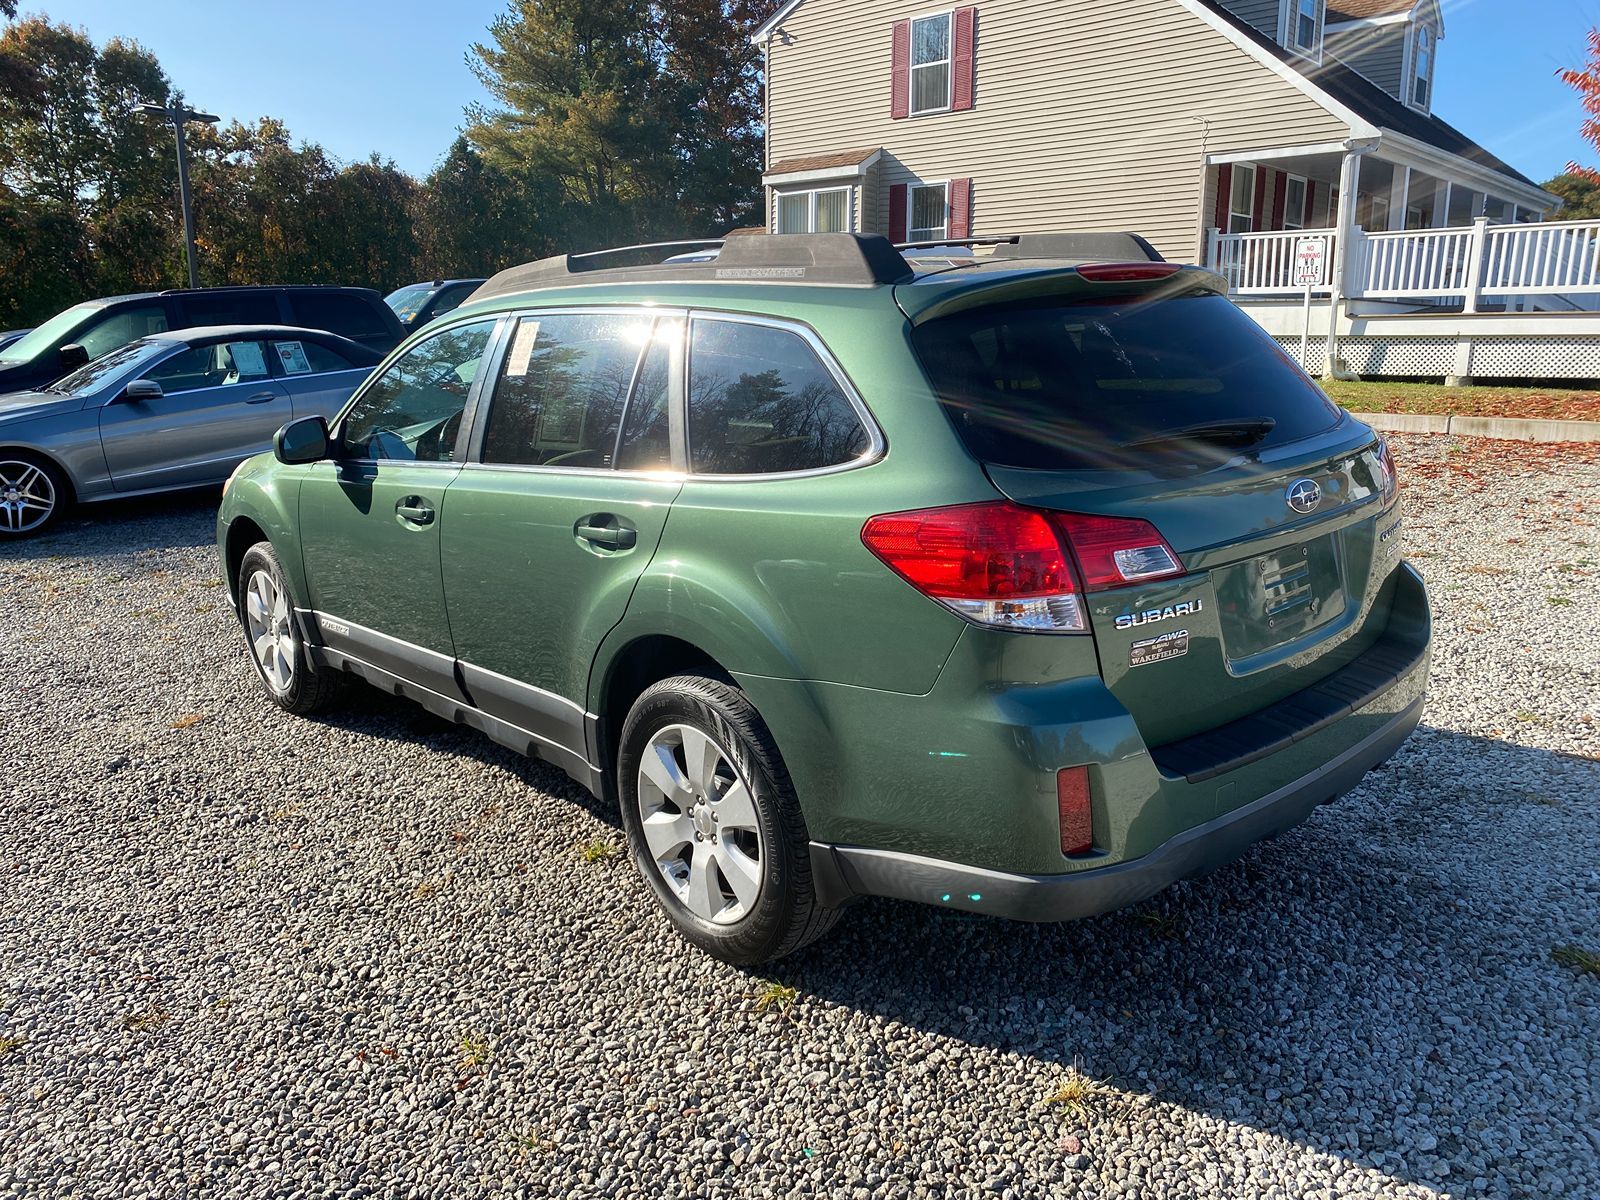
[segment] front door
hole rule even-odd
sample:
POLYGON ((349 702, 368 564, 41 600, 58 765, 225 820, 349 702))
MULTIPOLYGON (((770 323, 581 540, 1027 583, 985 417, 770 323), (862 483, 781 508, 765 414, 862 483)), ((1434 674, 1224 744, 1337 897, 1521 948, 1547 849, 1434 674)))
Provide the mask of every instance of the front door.
POLYGON ((117 491, 130 492, 222 482, 241 460, 270 448, 273 433, 294 415, 287 390, 271 379, 262 341, 241 341, 187 348, 163 360, 140 376, 161 384, 165 394, 150 400, 116 399, 100 409, 100 436, 109 471, 117 491))
POLYGON ((301 487, 299 523, 305 574, 320 636, 325 645, 447 696, 462 698, 455 681, 454 657, 440 574, 440 539, 444 524, 446 490, 459 473, 460 434, 468 401, 475 393, 477 371, 497 323, 490 319, 453 326, 419 343, 363 387, 334 435, 334 458, 313 466, 301 487))
POLYGON ((446 496, 442 568, 447 607, 462 676, 476 706, 532 734, 550 756, 570 766, 585 764, 584 718, 590 670, 600 640, 620 621, 634 586, 655 551, 682 478, 674 469, 668 397, 681 373, 682 320, 622 312, 524 314, 510 334, 478 421, 477 449, 446 496))

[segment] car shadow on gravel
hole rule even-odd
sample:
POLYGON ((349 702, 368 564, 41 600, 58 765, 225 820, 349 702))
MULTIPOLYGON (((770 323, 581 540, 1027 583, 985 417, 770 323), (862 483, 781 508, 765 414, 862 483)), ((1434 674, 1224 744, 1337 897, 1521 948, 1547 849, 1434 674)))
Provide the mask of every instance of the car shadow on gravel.
MULTIPOLYGON (((1593 983, 1551 962, 1551 946, 1593 928, 1594 879, 1506 875, 1503 889, 1483 888, 1484 852, 1508 831, 1481 827, 1514 806, 1516 827, 1571 838, 1552 818, 1564 805, 1600 813, 1600 762, 1424 728, 1405 751, 1350 796, 1207 878, 1181 884, 1133 909, 1065 925, 1027 925, 893 901, 862 901, 817 947, 759 972, 810 996, 948 1038, 1019 1054, 1108 1084, 1084 1121, 1089 1129, 1149 1097, 1253 1128, 1432 1187, 1459 1189, 1516 1157, 1520 1130, 1542 1123, 1566 1132, 1577 1161, 1592 1161, 1597 1150, 1573 1119, 1591 1099, 1563 1066, 1591 1061, 1593 1050, 1574 998, 1593 983), (1539 781, 1544 791, 1506 798, 1501 778, 1539 781), (1443 773, 1433 764, 1491 762, 1492 771, 1443 773)), ((1595 862, 1599 836, 1575 860, 1595 862)))
POLYGON ((213 543, 220 492, 215 486, 190 491, 107 501, 79 507, 65 514, 56 527, 36 537, 0 545, 0 554, 9 559, 24 561, 121 551, 130 552, 188 548, 213 543))

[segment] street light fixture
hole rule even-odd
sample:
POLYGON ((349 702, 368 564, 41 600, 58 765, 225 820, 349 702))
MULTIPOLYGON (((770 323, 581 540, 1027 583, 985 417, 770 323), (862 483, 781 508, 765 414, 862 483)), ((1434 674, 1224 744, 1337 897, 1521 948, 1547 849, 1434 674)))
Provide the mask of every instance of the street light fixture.
POLYGON ((134 110, 145 114, 159 116, 171 123, 175 131, 180 192, 186 245, 189 286, 194 289, 199 287, 192 205, 187 165, 187 151, 184 125, 190 122, 213 124, 221 120, 218 116, 178 106, 167 106, 151 103, 141 103, 134 110))

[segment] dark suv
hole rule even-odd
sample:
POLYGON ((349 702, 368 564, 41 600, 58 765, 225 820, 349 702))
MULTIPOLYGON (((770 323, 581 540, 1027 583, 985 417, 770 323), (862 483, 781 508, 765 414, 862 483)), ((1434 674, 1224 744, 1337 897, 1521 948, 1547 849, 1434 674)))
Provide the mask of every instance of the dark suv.
POLYGON ((1334 405, 1204 270, 1154 261, 1135 238, 1018 239, 987 254, 911 263, 884 239, 834 234, 731 238, 713 260, 612 267, 609 255, 565 257, 503 272, 458 312, 414 336, 366 382, 331 428, 315 417, 281 429, 275 454, 245 462, 226 489, 217 534, 254 666, 270 697, 293 713, 319 709, 351 673, 556 765, 619 805, 637 867, 681 932, 714 955, 751 963, 789 952, 824 930, 853 896, 881 895, 1030 920, 1070 919, 1121 906, 1227 861, 1348 790, 1403 742, 1421 714, 1431 626, 1422 578, 1402 560, 1398 481, 1384 441, 1334 405))
POLYGON ((69 371, 138 339, 181 329, 218 326, 288 326, 315 329, 337 334, 381 354, 393 348, 406 335, 401 323, 376 290, 334 286, 252 286, 131 294, 83 302, 56 315, 0 350, 0 394, 34 389, 58 379, 69 371))

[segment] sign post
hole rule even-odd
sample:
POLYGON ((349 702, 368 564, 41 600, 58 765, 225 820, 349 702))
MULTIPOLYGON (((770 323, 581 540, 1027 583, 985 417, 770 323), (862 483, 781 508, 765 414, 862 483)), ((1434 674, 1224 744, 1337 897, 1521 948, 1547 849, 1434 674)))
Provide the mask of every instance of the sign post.
POLYGON ((1327 263, 1327 239, 1320 237, 1305 237, 1297 241, 1295 251, 1295 284, 1304 288, 1304 303, 1302 335, 1300 349, 1300 361, 1303 369, 1309 373, 1309 330, 1311 314, 1313 287, 1324 283, 1327 263))
POLYGON ((1327 243, 1324 237, 1305 237, 1296 241, 1295 256, 1295 284, 1304 288, 1304 306, 1302 335, 1300 347, 1300 361, 1302 366, 1309 374, 1309 330, 1311 315, 1313 287, 1326 283, 1327 243))

